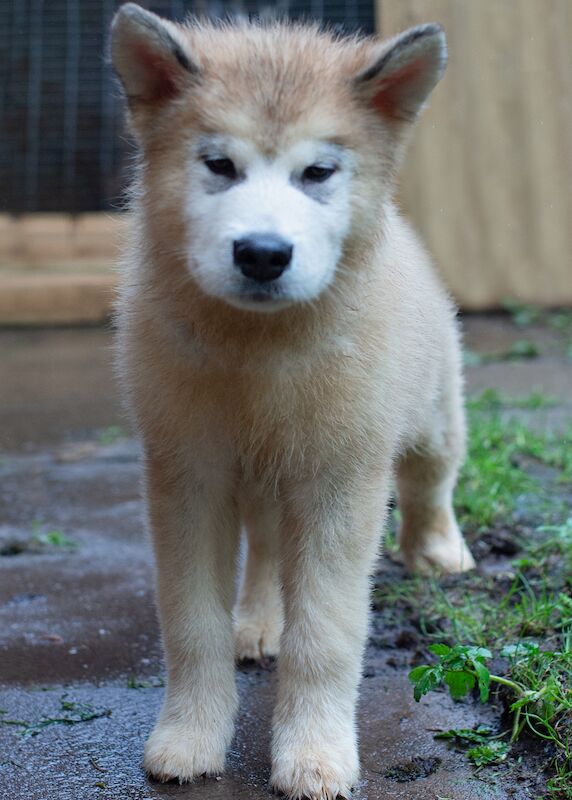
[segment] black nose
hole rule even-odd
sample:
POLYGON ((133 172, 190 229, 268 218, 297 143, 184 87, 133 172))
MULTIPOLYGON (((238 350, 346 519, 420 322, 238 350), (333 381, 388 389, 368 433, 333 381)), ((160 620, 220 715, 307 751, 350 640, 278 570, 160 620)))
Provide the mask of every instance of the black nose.
POLYGON ((261 283, 275 280, 281 275, 291 262, 293 247, 288 241, 275 234, 256 233, 235 241, 233 247, 235 264, 245 276, 261 283))

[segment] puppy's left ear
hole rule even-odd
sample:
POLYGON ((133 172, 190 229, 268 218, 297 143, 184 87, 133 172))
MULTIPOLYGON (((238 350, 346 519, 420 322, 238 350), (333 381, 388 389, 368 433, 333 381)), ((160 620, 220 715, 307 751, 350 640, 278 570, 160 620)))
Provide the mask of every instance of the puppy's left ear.
POLYGON ((403 122, 413 121, 421 110, 426 99, 444 73, 447 61, 446 39, 443 29, 437 24, 427 24, 409 29, 374 49, 370 64, 357 75, 354 80, 355 89, 364 100, 390 121, 403 122))

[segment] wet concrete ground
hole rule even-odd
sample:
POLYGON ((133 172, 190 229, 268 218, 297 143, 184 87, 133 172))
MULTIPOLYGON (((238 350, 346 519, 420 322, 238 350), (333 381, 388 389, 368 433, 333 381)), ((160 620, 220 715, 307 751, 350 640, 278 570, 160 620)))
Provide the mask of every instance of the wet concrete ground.
MULTIPOLYGON (((128 424, 121 413, 111 369, 111 334, 102 330, 0 331, 0 707, 3 719, 35 723, 62 715, 60 701, 86 703, 100 717, 75 724, 50 724, 33 736, 22 737, 23 726, 0 724, 0 797, 4 800, 109 800, 171 798, 268 798, 269 730, 276 675, 272 669, 242 668, 237 672, 242 706, 226 774, 217 781, 183 787, 148 783, 140 769, 142 747, 161 702, 161 652, 153 602, 151 552, 142 527, 142 509, 138 494, 137 444, 128 436, 115 441, 118 425, 128 433, 128 424), (60 532, 71 542, 49 539, 53 530, 60 532), (141 684, 155 688, 129 688, 141 684)), ((372 642, 367 649, 359 715, 363 779, 355 798, 438 799, 462 800, 530 797, 513 785, 494 784, 476 779, 464 758, 433 738, 434 728, 467 727, 486 721, 489 711, 433 693, 415 705, 407 679, 409 654, 372 642), (424 777, 403 784, 385 776, 386 771, 406 765, 415 757, 424 777)), ((558 332, 535 328, 525 334, 536 341, 544 356, 530 361, 490 363, 467 369, 470 393, 493 386, 515 397, 538 390, 560 399, 557 407, 536 412, 536 423, 556 427, 572 419, 572 362, 564 356, 558 332)), ((504 319, 471 317, 466 322, 466 344, 471 350, 484 353, 504 351, 523 335, 504 319)), ((380 570, 391 568, 382 558, 380 570)))

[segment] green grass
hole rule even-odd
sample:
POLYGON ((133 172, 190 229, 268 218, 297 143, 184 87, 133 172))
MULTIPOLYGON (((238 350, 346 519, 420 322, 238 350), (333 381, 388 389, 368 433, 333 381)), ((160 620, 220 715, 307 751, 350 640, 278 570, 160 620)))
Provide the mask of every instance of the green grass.
POLYGON ((499 412, 508 407, 536 409, 544 407, 554 401, 536 393, 517 400, 504 398, 492 390, 487 390, 468 404, 469 433, 468 438, 468 455, 461 474, 456 494, 457 511, 462 525, 480 529, 491 526, 496 520, 508 517, 514 513, 521 498, 540 495, 540 486, 537 480, 526 467, 525 460, 531 459, 539 464, 559 470, 558 481, 565 483, 572 482, 572 426, 561 434, 541 433, 535 431, 515 417, 507 419, 499 412))
MULTIPOLYGON (((549 310, 522 304, 508 299, 503 302, 503 307, 510 317, 511 321, 516 328, 524 332, 528 328, 532 326, 539 326, 557 333, 562 344, 564 354, 567 358, 572 359, 572 311, 567 309, 557 310, 549 310)), ((479 366, 485 364, 506 361, 516 361, 534 358, 540 355, 540 351, 534 342, 525 337, 516 341, 506 351, 486 353, 479 353, 469 349, 464 350, 464 362, 466 366, 479 366)))
POLYGON ((460 477, 455 497, 457 509, 461 524, 479 528, 484 528, 493 524, 496 519, 513 513, 519 497, 532 492, 538 488, 534 478, 521 467, 517 459, 523 455, 522 446, 515 434, 514 427, 516 423, 511 423, 511 431, 498 415, 491 416, 478 413, 470 413, 469 452, 460 477))
POLYGON ((77 542, 64 534, 61 530, 57 529, 42 530, 42 523, 38 520, 32 521, 32 542, 33 544, 55 549, 72 550, 77 547, 77 542))
POLYGON ((59 551, 73 551, 78 547, 78 543, 73 539, 67 536, 60 529, 44 529, 44 525, 38 520, 34 520, 31 525, 31 533, 28 537, 20 539, 15 537, 4 541, 0 547, 0 557, 11 557, 26 554, 41 554, 59 551))
MULTIPOLYGON (((451 647, 444 644, 433 644, 429 649, 438 659, 437 664, 416 666, 408 675, 414 686, 414 696, 417 701, 424 695, 443 685, 447 687, 453 699, 457 700, 477 689, 481 703, 487 703, 493 686, 501 687, 509 696, 506 702, 511 719, 510 743, 517 741, 524 731, 551 744, 555 751, 553 785, 551 791, 553 795, 565 776, 572 774, 572 689, 570 678, 572 671, 572 618, 558 650, 541 649, 538 643, 521 641, 501 649, 498 655, 507 660, 507 667, 502 676, 491 672, 488 663, 494 655, 486 648, 456 644, 451 647)), ((488 738, 481 732, 482 741, 467 751, 467 757, 478 768, 505 761, 510 749, 510 744, 495 737, 488 738)), ((459 737, 458 730, 448 732, 459 737)))
MULTIPOLYGON (((513 323, 517 328, 524 329, 532 325, 539 325, 557 332, 564 341, 567 357, 572 360, 572 313, 569 309, 553 310, 546 310, 533 306, 520 304, 511 300, 504 300, 503 307, 510 316, 513 323)), ((469 365, 471 357, 469 353, 469 365)), ((479 361, 475 363, 483 363, 479 361)))
POLYGON ((540 357, 540 352, 537 346, 531 341, 524 339, 519 339, 512 344, 507 350, 498 352, 488 353, 479 353, 467 348, 464 350, 463 357, 465 366, 480 366, 484 364, 508 361, 519 361, 540 357))
POLYGON ((558 405, 558 399, 540 392, 533 392, 526 396, 522 397, 513 397, 503 394, 497 390, 491 388, 485 390, 477 397, 469 399, 466 404, 469 411, 481 411, 490 412, 502 409, 516 409, 537 410, 541 408, 553 407, 558 405))
POLYGON ((122 427, 118 425, 112 425, 100 431, 97 439, 98 443, 105 446, 114 444, 119 441, 125 438, 126 434, 122 427))
POLYGON ((510 745, 506 742, 501 740, 502 736, 495 736, 491 728, 482 725, 478 725, 471 729, 450 729, 446 731, 437 732, 433 738, 448 741, 459 749, 465 751, 469 761, 479 768, 500 763, 505 760, 510 750, 510 745))
MULTIPOLYGON (((535 547, 527 553, 537 577, 533 579, 519 572, 499 599, 492 587, 492 581, 476 576, 466 576, 462 585, 447 589, 432 581, 409 580, 408 599, 412 607, 423 608, 419 621, 425 640, 437 643, 428 647, 439 659, 438 664, 418 668, 411 673, 419 697, 425 692, 446 684, 454 698, 478 688, 481 700, 487 702, 491 685, 502 686, 504 704, 511 717, 511 741, 516 741, 524 732, 550 743, 553 749, 551 767, 554 774, 548 782, 546 800, 572 797, 572 601, 569 590, 561 591, 557 584, 566 584, 571 575, 566 565, 561 575, 553 575, 554 563, 562 566, 561 555, 571 558, 572 542, 562 531, 572 531, 568 523, 538 546, 539 560, 533 558, 535 547), (482 685, 478 673, 489 659, 494 654, 499 674, 489 674, 482 685), (482 666, 475 668, 474 661, 467 666, 466 651, 472 657, 481 654, 482 666), (444 663, 451 652, 455 656, 463 655, 464 663, 444 663)), ((468 757, 478 767, 499 763, 509 753, 499 750, 491 730, 489 740, 466 752, 468 757)))
POLYGON ((417 610, 419 628, 428 641, 441 641, 467 643, 499 650, 508 641, 516 641, 528 637, 543 637, 549 644, 557 638, 565 625, 572 624, 572 599, 563 591, 551 591, 546 588, 546 579, 532 585, 524 575, 520 573, 507 584, 502 584, 502 598, 498 597, 498 580, 477 575, 468 576, 451 587, 442 586, 436 579, 418 578, 406 578, 402 586, 374 592, 374 603, 381 607, 391 603, 407 610, 417 610))
POLYGON ((422 637, 421 646, 434 658, 411 671, 417 697, 443 686, 455 697, 473 693, 486 703, 492 698, 503 704, 511 722, 507 731, 484 729, 440 731, 439 737, 462 749, 477 770, 511 761, 510 744, 526 734, 551 744, 551 776, 541 800, 572 800, 572 518, 568 507, 557 525, 553 521, 562 508, 562 491, 569 499, 572 480, 572 428, 559 435, 535 431, 505 412, 511 409, 539 409, 553 404, 553 400, 537 393, 517 401, 490 390, 469 403, 469 452, 456 495, 457 510, 466 530, 477 536, 487 531, 512 529, 516 512, 522 525, 512 534, 516 548, 512 560, 505 555, 505 566, 493 574, 471 573, 442 580, 413 577, 380 585, 374 593, 374 604, 381 609, 389 626, 415 620, 422 637))
POLYGON ((68 700, 66 693, 60 697, 60 708, 55 716, 43 716, 40 720, 32 722, 16 719, 5 718, 6 711, 0 709, 0 725, 4 725, 17 727, 21 736, 25 738, 39 735, 45 728, 55 725, 63 725, 70 726, 104 717, 109 717, 112 713, 110 709, 98 709, 89 704, 68 700))
POLYGON ((521 572, 531 568, 546 572, 552 567, 557 566, 558 570, 567 578, 567 584, 572 585, 572 516, 567 521, 559 525, 542 525, 537 530, 537 535, 531 540, 524 543, 524 555, 513 563, 521 572))
POLYGON ((572 333, 572 312, 569 310, 547 310, 531 305, 521 304, 516 301, 506 298, 503 302, 503 308, 510 316, 513 323, 520 328, 525 328, 531 325, 544 325, 561 332, 568 332, 572 333))
POLYGON ((159 688, 165 686, 165 679, 161 676, 155 676, 147 680, 142 680, 133 675, 127 679, 127 688, 134 689, 140 689, 159 688))

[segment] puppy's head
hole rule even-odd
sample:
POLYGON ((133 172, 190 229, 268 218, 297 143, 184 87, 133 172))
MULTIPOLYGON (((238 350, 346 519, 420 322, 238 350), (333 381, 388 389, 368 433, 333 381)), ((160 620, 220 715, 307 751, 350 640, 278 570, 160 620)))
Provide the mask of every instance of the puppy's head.
POLYGON ((312 27, 277 24, 268 26, 199 24, 175 25, 128 2, 118 11, 112 26, 112 56, 128 100, 131 126, 142 149, 141 201, 148 225, 154 229, 156 251, 178 260, 202 292, 248 310, 272 311, 316 299, 334 280, 344 255, 351 251, 352 242, 372 240, 379 232, 383 203, 389 192, 406 132, 444 70, 446 59, 445 35, 436 24, 414 28, 387 42, 353 38, 341 39, 312 27))

